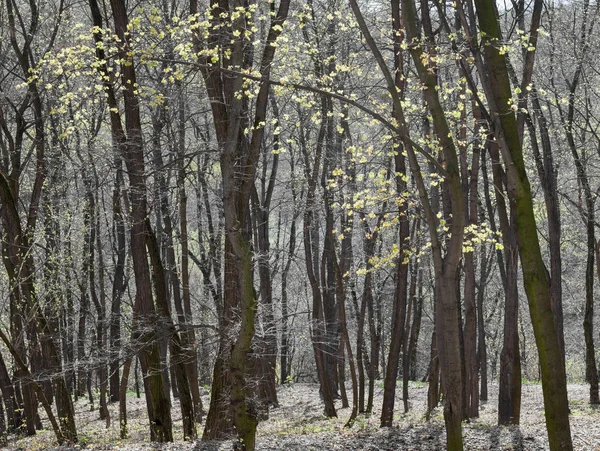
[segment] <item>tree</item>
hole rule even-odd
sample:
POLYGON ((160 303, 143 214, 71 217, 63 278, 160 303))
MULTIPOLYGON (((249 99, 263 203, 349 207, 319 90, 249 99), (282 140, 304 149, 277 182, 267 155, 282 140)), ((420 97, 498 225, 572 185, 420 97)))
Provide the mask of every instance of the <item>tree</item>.
MULTIPOLYGON (((496 44, 500 36, 500 29, 494 3, 488 0, 475 0, 475 4, 480 30, 485 34, 482 39, 483 52, 479 53, 475 44, 475 36, 470 35, 468 27, 462 26, 471 41, 470 47, 478 65, 490 111, 489 120, 507 170, 507 191, 512 206, 515 210, 515 225, 526 293, 529 301, 530 313, 540 360, 548 435, 551 449, 572 449, 572 444, 569 424, 565 369, 551 301, 551 282, 542 257, 533 209, 531 189, 525 168, 522 143, 519 138, 516 118, 508 103, 512 96, 506 60, 496 44)), ((529 40, 532 50, 528 50, 526 71, 531 71, 537 40, 542 1, 535 1, 529 40)), ((527 75, 522 78, 524 83, 531 79, 527 75)))
MULTIPOLYGON (((204 433, 204 439, 219 437, 228 429, 228 421, 232 422, 244 449, 254 450, 258 413, 247 395, 247 360, 254 334, 256 314, 256 299, 253 282, 253 268, 248 219, 251 193, 261 148, 268 105, 270 71, 275 52, 275 43, 281 32, 289 10, 289 1, 283 0, 276 12, 272 3, 273 15, 259 64, 260 80, 251 124, 246 115, 250 112, 241 74, 221 73, 220 68, 248 69, 255 50, 244 38, 251 33, 247 27, 252 20, 252 12, 235 3, 213 1, 209 10, 210 24, 205 41, 199 33, 196 45, 200 67, 212 109, 213 119, 220 156, 220 165, 223 183, 223 203, 225 222, 225 280, 223 316, 218 355, 213 374, 213 388, 211 402, 204 433), (246 136, 242 131, 247 127, 252 127, 252 137, 246 136), (217 56, 214 69, 211 62, 214 51, 217 56), (222 51, 226 53, 227 57, 220 57, 222 51), (243 15, 237 8, 242 7, 243 15)), ((191 14, 197 14, 198 3, 192 0, 190 6, 191 14)))

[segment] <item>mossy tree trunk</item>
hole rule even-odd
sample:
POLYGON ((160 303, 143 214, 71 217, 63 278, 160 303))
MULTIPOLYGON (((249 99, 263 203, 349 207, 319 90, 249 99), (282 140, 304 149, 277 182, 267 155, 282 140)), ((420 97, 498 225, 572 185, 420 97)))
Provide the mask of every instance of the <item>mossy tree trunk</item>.
MULTIPOLYGON (((507 175, 507 191, 511 206, 515 213, 515 226, 525 288, 539 357, 543 388, 546 423, 551 451, 573 449, 570 428, 565 369, 560 344, 559 331, 556 326, 552 303, 551 281, 542 256, 534 213, 532 194, 525 166, 522 144, 520 140, 515 116, 509 105, 512 93, 505 56, 499 50, 500 27, 498 17, 493 0, 474 0, 480 29, 485 34, 482 38, 483 60, 473 44, 474 54, 480 67, 481 74, 489 107, 492 129, 499 146, 507 175)), ((531 30, 530 47, 535 48, 538 28, 534 25, 531 30)), ((535 0, 534 8, 541 9, 542 0, 535 0)), ((534 49, 526 57, 533 58, 534 49)))

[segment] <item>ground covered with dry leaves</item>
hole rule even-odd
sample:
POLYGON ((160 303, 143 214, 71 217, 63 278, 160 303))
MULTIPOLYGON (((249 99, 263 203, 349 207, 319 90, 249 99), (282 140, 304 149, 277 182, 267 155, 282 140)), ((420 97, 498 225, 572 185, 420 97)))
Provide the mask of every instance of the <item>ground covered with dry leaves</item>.
MULTIPOLYGON (((375 410, 369 418, 361 414, 352 428, 343 428, 351 409, 338 409, 338 419, 324 419, 317 384, 293 384, 279 388, 280 407, 271 410, 269 419, 259 425, 257 449, 266 451, 353 450, 444 450, 445 436, 441 407, 428 422, 424 418, 427 388, 425 384, 410 384, 410 411, 406 414, 398 413, 395 418, 395 427, 382 429, 378 428, 382 391, 381 385, 377 388, 375 410)), ((79 449, 112 450, 215 451, 232 449, 234 442, 183 442, 180 417, 177 408, 173 409, 174 414, 176 442, 171 444, 156 444, 148 442, 148 430, 144 399, 131 398, 128 403, 130 439, 119 440, 118 421, 118 404, 110 405, 113 426, 106 430, 104 421, 99 421, 97 411, 91 412, 87 401, 79 401, 76 405, 80 443, 75 447, 57 447, 51 430, 41 432, 34 437, 22 438, 10 437, 3 450, 64 450, 79 449)), ((490 400, 481 405, 481 417, 464 425, 465 450, 544 450, 548 448, 545 428, 541 384, 525 384, 523 389, 521 427, 500 427, 496 426, 497 412, 497 386, 490 387, 490 400)), ((588 387, 584 385, 570 385, 571 422, 574 445, 576 450, 600 450, 600 411, 587 404, 588 387)), ((397 398, 397 409, 402 409, 402 399, 397 398)))

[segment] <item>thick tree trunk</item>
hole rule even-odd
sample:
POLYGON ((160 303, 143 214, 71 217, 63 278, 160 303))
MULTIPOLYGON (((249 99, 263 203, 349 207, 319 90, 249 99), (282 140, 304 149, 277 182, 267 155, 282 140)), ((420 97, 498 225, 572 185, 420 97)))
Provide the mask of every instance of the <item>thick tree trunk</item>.
MULTIPOLYGON (((565 370, 559 331, 556 326, 552 302, 552 289, 551 282, 542 257, 534 214, 532 194, 524 163, 522 146, 519 139, 516 120, 508 102, 512 95, 505 58, 494 44, 499 37, 500 29, 494 3, 490 0, 475 0, 480 28, 485 34, 483 38, 487 78, 486 94, 492 116, 494 133, 500 147, 507 172, 508 194, 514 213, 517 238, 525 288, 539 356, 542 379, 546 420, 550 447, 552 451, 573 449, 569 421, 569 412, 565 370)), ((536 0, 534 7, 541 8, 541 0, 536 0)), ((535 28, 532 38, 538 36, 535 28)), ((535 49, 535 41, 531 44, 535 49)))
MULTIPOLYGON (((124 87, 123 94, 125 113, 125 128, 128 138, 120 142, 129 176, 129 191, 131 202, 131 231, 130 240, 136 289, 136 299, 134 305, 134 338, 141 341, 144 347, 139 353, 140 362, 145 379, 145 392, 150 424, 151 439, 158 442, 173 441, 172 426, 169 400, 164 391, 160 353, 154 326, 157 320, 153 297, 146 247, 147 231, 145 222, 148 214, 144 160, 144 152, 139 104, 136 92, 136 82, 135 65, 129 48, 128 19, 125 3, 121 0, 111 0, 111 5, 116 33, 122 44, 120 51, 122 83, 124 87)), ((115 135, 124 137, 123 130, 112 130, 115 135)))
POLYGON ((436 286, 439 302, 440 327, 437 344, 442 381, 442 386, 444 397, 444 415, 447 437, 447 446, 449 450, 457 450, 463 448, 461 423, 463 411, 462 388, 462 375, 460 349, 460 338, 458 332, 459 319, 457 306, 456 273, 447 269, 441 273, 436 273, 436 286))

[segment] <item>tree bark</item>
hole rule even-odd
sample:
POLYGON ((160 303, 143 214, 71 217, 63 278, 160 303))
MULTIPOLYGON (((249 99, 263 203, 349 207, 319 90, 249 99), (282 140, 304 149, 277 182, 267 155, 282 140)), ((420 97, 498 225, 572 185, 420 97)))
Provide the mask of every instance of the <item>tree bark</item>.
POLYGON ((151 228, 149 219, 146 223, 147 231, 147 246, 151 264, 154 284, 156 293, 157 307, 160 318, 160 321, 157 326, 168 340, 171 352, 171 359, 173 363, 182 416, 184 440, 194 440, 197 435, 195 422, 196 418, 186 367, 186 359, 187 355, 184 350, 182 341, 179 334, 176 330, 172 320, 168 301, 166 271, 163 266, 160 256, 157 240, 151 228))
MULTIPOLYGON (((217 46, 226 53, 230 52, 228 58, 219 61, 214 70, 207 63, 200 67, 211 104, 213 119, 220 156, 220 166, 223 184, 223 202, 225 234, 225 284, 222 326, 217 361, 214 372, 212 396, 203 438, 208 439, 216 437, 223 433, 222 426, 233 423, 243 449, 254 450, 258 414, 256 407, 248 396, 247 371, 247 362, 254 334, 257 305, 253 280, 253 258, 250 239, 249 206, 263 139, 269 94, 269 82, 271 66, 275 53, 275 42, 280 34, 288 13, 290 2, 286 0, 281 1, 276 12, 273 6, 273 13, 260 63, 261 81, 254 104, 254 112, 252 120, 248 99, 236 95, 242 88, 243 78, 239 75, 231 77, 222 77, 219 68, 238 67, 247 68, 254 55, 245 37, 247 19, 245 14, 241 14, 225 26, 222 22, 228 21, 229 14, 238 4, 212 0, 211 5, 213 15, 211 20, 214 27, 208 36, 207 46, 211 48, 217 46), (243 130, 247 127, 253 130, 249 138, 243 130), (221 421, 227 418, 232 421, 221 421)), ((191 0, 190 13, 197 13, 197 1, 191 0)), ((201 38, 196 36, 196 47, 200 55, 201 38)), ((198 56, 201 61, 208 63, 208 56, 198 56)))
MULTIPOLYGON (((505 58, 494 44, 499 38, 500 29, 494 3, 490 0, 475 0, 480 28, 486 34, 482 37, 486 76, 484 86, 491 113, 492 127, 500 148, 507 172, 508 195, 515 212, 515 225, 526 293, 528 298, 532 323, 540 360, 547 428, 551 451, 573 449, 570 429, 565 370, 552 303, 551 282, 542 257, 534 214, 531 189, 525 168, 522 145, 519 139, 516 120, 508 102, 512 95, 505 58)), ((531 45, 535 48, 537 31, 535 27, 530 38, 531 45)), ((542 4, 541 0, 536 0, 534 8, 541 8, 542 4)))
MULTIPOLYGON (((405 251, 409 249, 409 229, 408 206, 406 202, 400 202, 398 211, 399 225, 397 241, 399 251, 396 274, 396 283, 393 308, 391 338, 384 380, 384 395, 380 423, 382 427, 392 427, 396 388, 396 381, 398 373, 401 348, 404 340, 408 279, 408 266, 405 262, 405 251)), ((404 78, 404 61, 402 53, 402 45, 404 41, 401 18, 401 7, 399 1, 391 1, 392 11, 392 25, 394 40, 394 63, 395 77, 393 81, 394 90, 398 89, 398 97, 404 96, 405 85, 404 78)), ((396 178, 396 190, 398 194, 403 193, 407 190, 407 169, 404 154, 403 140, 399 136, 394 143, 396 148, 394 159, 396 178)), ((393 110, 394 118, 402 124, 403 114, 395 101, 393 110)))
POLYGON ((148 214, 144 158, 144 148, 141 133, 142 131, 139 104, 136 92, 136 79, 135 66, 129 45, 128 26, 129 22, 125 4, 123 0, 111 0, 111 5, 116 33, 122 43, 118 53, 122 62, 121 71, 125 117, 125 132, 113 126, 113 135, 125 138, 120 143, 128 172, 131 203, 131 230, 130 241, 136 289, 136 300, 134 304, 134 338, 142 342, 144 347, 139 353, 140 362, 145 378, 145 392, 150 424, 151 440, 162 442, 173 441, 170 402, 164 391, 160 354, 154 327, 157 320, 152 293, 148 255, 146 249, 147 231, 145 222, 148 214))

